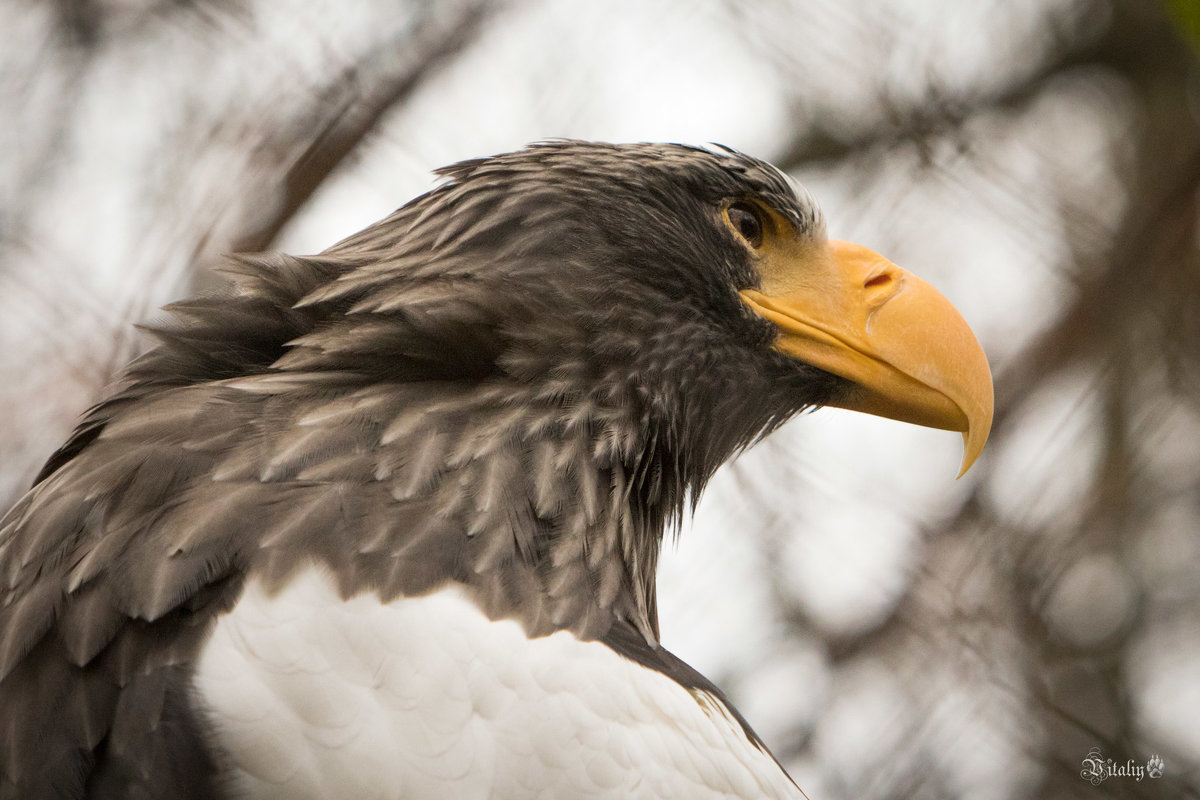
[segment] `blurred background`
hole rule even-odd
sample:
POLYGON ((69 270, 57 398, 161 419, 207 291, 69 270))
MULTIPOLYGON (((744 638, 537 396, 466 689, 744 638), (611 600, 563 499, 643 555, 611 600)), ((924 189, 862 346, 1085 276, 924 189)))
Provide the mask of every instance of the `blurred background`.
POLYGON ((815 0, 600 2, 430 0, 0 0, 0 507, 9 505, 142 341, 133 326, 165 303, 212 285, 223 252, 269 249, 316 253, 432 187, 431 168, 550 137, 723 143, 775 162, 806 185, 824 207, 831 234, 876 249, 940 287, 962 311, 988 351, 996 378, 997 416, 990 446, 967 477, 954 481, 962 446, 955 435, 829 410, 803 416, 721 473, 665 557, 660 592, 665 643, 724 687, 811 798, 1200 798, 1200 0, 815 0), (1095 785, 1080 774, 1092 747, 1119 765, 1162 758, 1163 778, 1109 777, 1095 785))

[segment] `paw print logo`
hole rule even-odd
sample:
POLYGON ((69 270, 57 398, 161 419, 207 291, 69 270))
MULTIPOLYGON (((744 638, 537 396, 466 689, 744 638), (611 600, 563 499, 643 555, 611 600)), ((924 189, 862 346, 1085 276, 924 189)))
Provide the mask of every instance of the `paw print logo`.
POLYGON ((1154 754, 1147 762, 1146 766, 1148 778, 1161 778, 1164 772, 1165 765, 1162 759, 1158 754, 1154 754))

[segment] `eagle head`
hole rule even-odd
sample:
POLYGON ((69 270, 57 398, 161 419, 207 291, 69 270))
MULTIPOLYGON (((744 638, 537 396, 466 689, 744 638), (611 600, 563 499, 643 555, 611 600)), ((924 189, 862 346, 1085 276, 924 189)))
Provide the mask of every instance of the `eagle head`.
POLYGON ((343 321, 299 342, 283 364, 311 364, 315 349, 336 355, 333 366, 347 367, 344 341, 357 337, 368 359, 390 361, 390 370, 523 382, 566 403, 627 403, 626 418, 641 426, 639 444, 654 440, 669 448, 684 481, 695 488, 728 457, 804 408, 832 405, 964 433, 964 473, 988 439, 993 392, 987 361, 973 334, 953 307, 930 285, 862 246, 827 239, 822 214, 808 193, 771 165, 731 150, 650 144, 616 145, 575 141, 557 141, 441 169, 445 184, 324 254, 355 266, 301 301, 302 306, 331 301, 343 321), (380 330, 387 319, 430 346, 415 353, 374 341, 363 329, 380 330))

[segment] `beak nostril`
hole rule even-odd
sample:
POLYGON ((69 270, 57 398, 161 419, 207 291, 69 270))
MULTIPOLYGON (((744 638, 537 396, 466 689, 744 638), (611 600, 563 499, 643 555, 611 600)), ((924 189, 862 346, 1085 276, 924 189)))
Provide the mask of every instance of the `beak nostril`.
POLYGON ((891 283, 893 279, 890 272, 883 272, 871 278, 865 282, 864 287, 867 289, 873 289, 887 286, 891 283))

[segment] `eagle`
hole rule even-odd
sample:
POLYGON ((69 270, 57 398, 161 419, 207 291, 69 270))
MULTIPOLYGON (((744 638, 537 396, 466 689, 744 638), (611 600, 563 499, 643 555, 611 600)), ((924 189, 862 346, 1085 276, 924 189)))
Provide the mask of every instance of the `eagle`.
POLYGON ((802 793, 718 687, 660 645, 655 576, 660 547, 719 466, 803 410, 835 406, 963 433, 965 472, 988 439, 994 395, 986 357, 961 315, 928 284, 864 247, 828 238, 822 214, 808 193, 770 164, 721 146, 553 141, 440 169, 440 183, 393 214, 316 256, 246 255, 227 259, 225 290, 172 305, 148 330, 155 341, 49 459, 33 486, 0 521, 0 799, 60 798, 783 798, 802 793))

